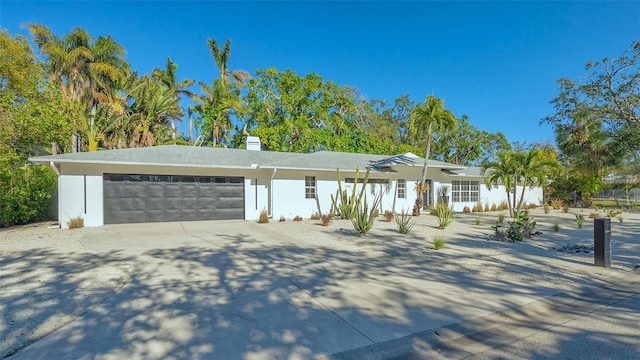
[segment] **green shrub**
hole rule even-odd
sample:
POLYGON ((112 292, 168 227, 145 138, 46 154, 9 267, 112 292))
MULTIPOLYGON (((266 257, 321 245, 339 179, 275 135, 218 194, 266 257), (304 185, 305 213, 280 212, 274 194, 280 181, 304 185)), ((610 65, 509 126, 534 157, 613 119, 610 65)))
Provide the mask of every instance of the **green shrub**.
POLYGON ((550 202, 551 205, 554 210, 558 210, 562 208, 564 206, 564 202, 562 199, 556 198, 554 200, 553 198, 550 202))
POLYGON ((505 213, 502 212, 498 214, 498 223, 501 224, 504 222, 505 217, 505 213))
POLYGON ((443 238, 439 236, 435 236, 433 239, 434 248, 437 250, 438 250, 442 249, 445 245, 445 242, 443 238))
POLYGON ((381 193, 375 196, 372 204, 371 209, 369 208, 366 195, 364 196, 362 200, 356 208, 352 218, 351 219, 354 229, 359 236, 363 236, 367 234, 373 227, 376 218, 375 213, 378 207, 381 200, 381 193))
POLYGON ((441 229, 443 229, 450 225, 453 220, 454 214, 453 209, 446 204, 439 204, 436 206, 437 212, 437 216, 440 230, 441 229))
POLYGON ((262 210, 259 216, 258 223, 262 224, 267 223, 269 223, 269 219, 268 214, 265 208, 264 210, 262 210))
POLYGON ((475 225, 480 225, 480 221, 481 222, 479 218, 476 218, 475 221, 475 225))
POLYGON ((411 230, 415 224, 415 220, 412 219, 412 215, 407 212, 403 211, 400 215, 396 216, 395 219, 397 226, 399 232, 403 234, 408 234, 411 230))
POLYGON ((581 229, 583 225, 584 217, 582 214, 576 214, 576 223, 578 228, 581 229))
POLYGON ((6 162, 0 162, 0 205, 0 227, 6 227, 21 224, 52 219, 52 200, 55 193, 56 183, 56 176, 49 167, 41 166, 24 166, 18 167, 6 162))
POLYGON ((560 227, 559 223, 555 222, 552 224, 552 228, 554 232, 556 232, 560 230, 560 227))

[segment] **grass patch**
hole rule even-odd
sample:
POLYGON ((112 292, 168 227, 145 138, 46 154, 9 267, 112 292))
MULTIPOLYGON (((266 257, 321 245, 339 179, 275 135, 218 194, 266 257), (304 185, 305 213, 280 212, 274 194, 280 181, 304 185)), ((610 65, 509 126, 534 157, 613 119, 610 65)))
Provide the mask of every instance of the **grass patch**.
POLYGON ((433 244, 435 249, 438 250, 444 248, 445 244, 445 240, 440 236, 435 236, 433 239, 433 244))
POLYGON ((559 223, 555 222, 554 222, 552 226, 552 230, 555 232, 559 231, 560 230, 560 226, 559 223))
POLYGON ((84 220, 82 217, 78 216, 79 217, 71 218, 70 219, 68 223, 67 222, 69 230, 70 229, 83 228, 84 226, 84 220))
POLYGON ((262 224, 267 223, 269 223, 269 219, 268 214, 266 210, 267 209, 263 210, 262 210, 259 216, 258 223, 262 224))

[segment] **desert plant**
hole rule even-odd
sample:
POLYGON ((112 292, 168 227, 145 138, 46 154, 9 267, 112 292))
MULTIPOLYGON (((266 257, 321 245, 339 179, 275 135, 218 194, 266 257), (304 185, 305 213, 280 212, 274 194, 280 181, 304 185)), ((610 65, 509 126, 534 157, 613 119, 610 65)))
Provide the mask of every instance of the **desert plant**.
POLYGON ((508 223, 508 227, 506 231, 506 236, 513 241, 522 241, 524 237, 531 237, 532 234, 536 234, 533 231, 537 223, 525 212, 518 212, 514 215, 515 217, 514 221, 508 223))
POLYGON ((487 201, 484 206, 484 212, 486 212, 490 211, 489 203, 487 201))
POLYGON ((479 212, 483 212, 483 206, 482 202, 478 201, 476 205, 478 213, 479 212))
POLYGON ((454 214, 454 213, 453 209, 446 204, 439 204, 436 206, 437 212, 437 216, 440 230, 441 229, 443 229, 450 225, 453 220, 454 214))
POLYGON ((550 204, 554 210, 558 210, 562 208, 564 205, 564 203, 562 199, 556 198, 555 199, 551 199, 550 204))
POLYGON ((328 213, 326 214, 322 214, 321 217, 321 222, 322 226, 327 226, 331 223, 332 219, 332 214, 328 213))
POLYGON ((554 222, 552 225, 552 230, 556 232, 560 230, 560 226, 558 222, 554 222))
POLYGON ((376 218, 380 216, 379 210, 378 209, 374 209, 373 212, 373 216, 376 217, 376 218))
POLYGON ((505 213, 503 212, 502 212, 498 214, 498 223, 501 224, 504 222, 505 217, 505 213))
POLYGON ((78 216, 79 217, 71 218, 70 219, 67 224, 69 229, 83 228, 84 226, 84 220, 82 217, 78 216))
POLYGON ((471 211, 469 207, 468 206, 464 206, 463 211, 463 213, 470 213, 471 211))
POLYGON ((258 223, 262 224, 270 222, 269 221, 269 219, 268 214, 266 209, 262 210, 259 216, 258 223))
POLYGON ((480 225, 480 221, 481 222, 479 218, 476 218, 475 221, 475 225, 480 225))
POLYGON ((503 202, 502 200, 498 206, 498 210, 507 210, 509 209, 509 205, 508 205, 507 201, 503 200, 503 202))
POLYGON ((297 215, 296 215, 293 220, 294 221, 301 221, 303 220, 301 216, 297 215))
POLYGON ((569 211, 569 207, 567 206, 563 206, 562 210, 563 210, 564 213, 568 213, 569 211))
POLYGON ((601 216, 601 214, 600 213, 596 211, 597 212, 593 212, 589 214, 589 218, 594 219, 600 218, 601 216))
POLYGON ((621 214, 622 214, 623 211, 619 209, 616 209, 612 208, 610 209, 605 209, 605 211, 606 217, 610 218, 614 218, 621 214))
POLYGON ((497 205, 494 203, 492 203, 490 210, 493 211, 497 211, 497 205))
POLYGON ((377 209, 381 200, 382 193, 375 196, 370 211, 368 204, 366 194, 363 198, 362 202, 359 203, 355 210, 355 214, 351 219, 354 229, 359 236, 364 236, 372 229, 376 219, 375 214, 375 209, 377 209))
POLYGON ((449 186, 445 185, 441 185, 438 189, 438 202, 448 204, 449 202, 449 186))
POLYGON ((394 220, 394 213, 391 211, 385 210, 384 215, 385 220, 386 222, 390 222, 394 220))
POLYGON ((413 220, 411 214, 403 210, 400 214, 395 217, 395 220, 397 225, 398 231, 402 234, 408 234, 411 230, 415 224, 415 220, 413 220))
POLYGON ((437 215, 437 211, 436 207, 432 206, 429 206, 428 209, 429 210, 429 214, 435 216, 437 215))
POLYGON ((581 229, 583 225, 584 217, 582 214, 576 214, 575 217, 576 217, 575 220, 578 228, 581 229))
POLYGON ((547 214, 549 213, 550 209, 549 205, 545 204, 544 203, 543 210, 544 208, 544 213, 547 214))
POLYGON ((530 204, 529 205, 529 209, 536 209, 537 207, 537 205, 533 203, 532 203, 530 204))
POLYGON ((310 217, 311 220, 320 220, 321 218, 321 217, 320 213, 316 212, 314 212, 310 217))
POLYGON ((368 169, 361 185, 360 191, 357 192, 359 172, 359 168, 356 168, 353 187, 350 196, 346 189, 342 189, 340 172, 337 168, 337 176, 338 190, 336 196, 331 195, 331 199, 333 207, 336 211, 338 216, 343 219, 352 219, 363 198, 371 169, 368 169))
POLYGON ((433 244, 435 249, 438 250, 442 249, 444 247, 445 243, 445 241, 442 237, 438 236, 434 236, 433 239, 433 244))
POLYGON ((471 210, 471 212, 476 213, 474 212, 478 212, 478 208, 477 204, 474 204, 471 210))
POLYGON ((286 220, 284 216, 282 216, 279 218, 279 222, 285 222, 286 220))

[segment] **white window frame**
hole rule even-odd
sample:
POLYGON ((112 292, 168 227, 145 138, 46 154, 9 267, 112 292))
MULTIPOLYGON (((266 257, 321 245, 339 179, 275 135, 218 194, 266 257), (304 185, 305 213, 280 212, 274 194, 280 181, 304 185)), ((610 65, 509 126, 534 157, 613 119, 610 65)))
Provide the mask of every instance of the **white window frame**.
POLYGON ((315 176, 305 176, 305 199, 315 199, 316 195, 316 188, 317 184, 315 176))
POLYGON ((406 199, 406 179, 398 179, 397 182, 397 198, 402 199, 406 199))
POLYGON ((458 180, 454 180, 452 183, 452 187, 451 198, 452 202, 461 202, 476 203, 480 200, 479 193, 479 181, 458 180))

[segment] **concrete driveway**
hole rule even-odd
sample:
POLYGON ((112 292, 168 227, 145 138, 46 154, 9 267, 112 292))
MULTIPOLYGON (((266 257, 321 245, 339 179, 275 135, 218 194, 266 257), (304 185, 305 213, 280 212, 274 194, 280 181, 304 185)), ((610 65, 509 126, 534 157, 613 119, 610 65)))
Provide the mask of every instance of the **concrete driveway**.
POLYGON ((387 348, 390 357, 406 343, 411 335, 454 324, 466 319, 476 319, 531 303, 556 293, 555 289, 483 278, 476 274, 458 270, 437 269, 424 262, 397 262, 391 257, 368 258, 348 251, 330 249, 317 243, 290 238, 246 221, 220 221, 106 226, 88 231, 82 244, 98 254, 130 263, 134 268, 132 279, 114 296, 94 307, 81 318, 17 353, 11 359, 275 359, 311 359, 336 354, 330 358, 379 358, 387 348))

